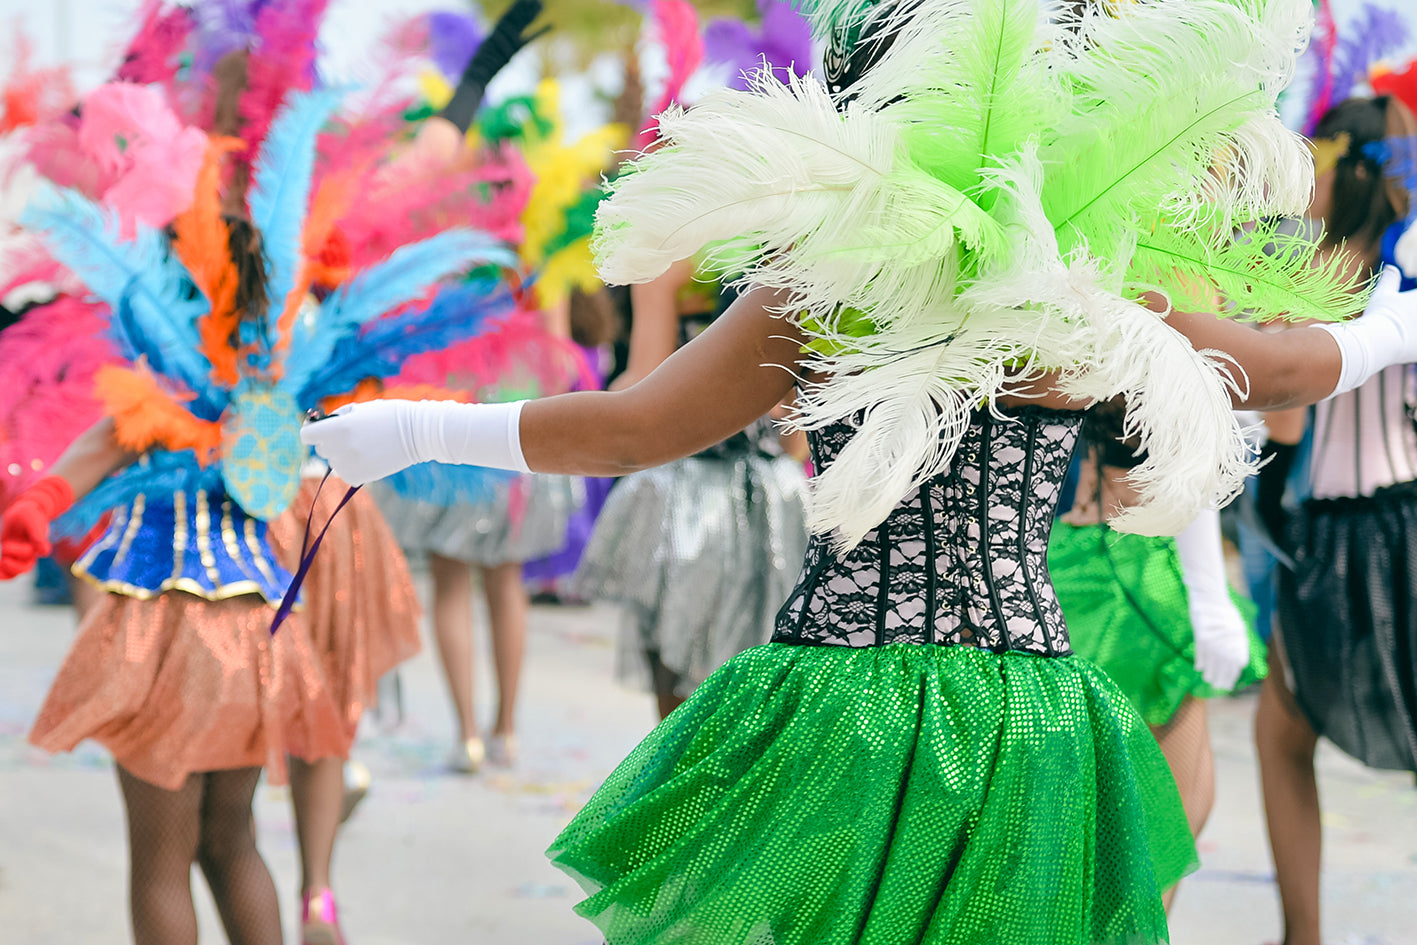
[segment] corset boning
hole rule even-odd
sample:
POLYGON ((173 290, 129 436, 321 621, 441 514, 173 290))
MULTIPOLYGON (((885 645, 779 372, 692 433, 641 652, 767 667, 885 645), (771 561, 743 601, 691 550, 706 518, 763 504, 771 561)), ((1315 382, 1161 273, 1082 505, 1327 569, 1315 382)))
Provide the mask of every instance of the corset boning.
MULTIPOLYGON (((776 617, 775 642, 863 647, 898 643, 971 645, 999 652, 1014 650, 1057 657, 1071 652, 1064 621, 1047 573, 1046 552, 1055 509, 1083 414, 1030 407, 995 416, 977 410, 950 467, 905 497, 883 522, 843 557, 835 554, 824 537, 812 536, 800 580, 776 617)), ((844 424, 809 433, 816 468, 825 469, 852 435, 852 427, 844 424)))

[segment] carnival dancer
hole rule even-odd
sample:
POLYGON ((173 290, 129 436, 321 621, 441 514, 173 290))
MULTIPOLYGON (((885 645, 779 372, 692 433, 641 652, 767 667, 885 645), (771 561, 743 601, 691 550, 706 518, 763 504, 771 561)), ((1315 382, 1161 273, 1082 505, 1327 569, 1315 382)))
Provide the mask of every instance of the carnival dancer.
MULTIPOLYGON (((1198 838, 1214 803, 1215 779, 1205 699, 1249 686, 1265 675, 1264 649, 1227 585, 1218 510, 1205 510, 1175 538, 1123 534, 1110 529, 1106 520, 1137 499, 1124 474, 1145 460, 1123 438, 1120 405, 1110 404, 1089 410, 1079 441, 1084 453, 1072 507, 1055 524, 1049 540, 1048 567, 1075 653, 1097 665, 1116 683, 1156 737, 1179 792, 1194 837, 1198 838)), ((1168 910, 1175 895, 1174 888, 1165 894, 1168 910)), ((1153 787, 1146 796, 1160 796, 1162 790, 1153 787)))
MULTIPOLYGON (((1273 440, 1283 424, 1298 432, 1281 438, 1274 460, 1260 473, 1267 520, 1282 522, 1275 537, 1294 565, 1279 572, 1277 641, 1271 644, 1270 673, 1262 688, 1255 729, 1268 832, 1278 880, 1286 945, 1319 945, 1322 828, 1313 754, 1320 735, 1367 766, 1417 772, 1417 619, 1413 565, 1417 549, 1417 437, 1411 419, 1417 399, 1411 367, 1393 365, 1356 388, 1319 403, 1313 410, 1308 497, 1287 522, 1277 503, 1305 418, 1279 414, 1270 429, 1273 440)), ((1417 180, 1417 121, 1397 98, 1383 96, 1345 100, 1322 116, 1313 134, 1319 160, 1316 191, 1308 216, 1323 223, 1323 251, 1337 265, 1365 276, 1379 268, 1385 233, 1406 227, 1417 180)))
MULTIPOLYGON (((138 941, 185 941, 195 934, 189 872, 193 860, 202 864, 231 937, 244 941, 280 941, 279 919, 270 878, 255 847, 249 803, 263 764, 280 780, 287 753, 309 762, 347 754, 365 678, 328 662, 341 648, 319 649, 306 616, 298 612, 272 636, 273 606, 284 598, 291 578, 274 551, 267 529, 296 499, 306 453, 296 437, 302 411, 348 391, 368 375, 392 374, 408 354, 464 337, 506 302, 487 285, 446 291, 396 316, 378 317, 420 299, 441 279, 477 263, 510 264, 513 258, 483 235, 457 230, 403 249, 383 264, 365 268, 317 307, 307 293, 313 277, 305 247, 323 246, 335 213, 306 213, 316 132, 338 105, 340 93, 323 91, 291 96, 254 164, 249 221, 221 213, 221 160, 235 145, 212 141, 191 207, 176 220, 171 239, 139 223, 128 240, 109 228, 107 212, 70 190, 45 194, 26 220, 44 233, 51 252, 113 309, 110 331, 127 366, 101 369, 96 386, 108 417, 77 440, 40 481, 19 496, 0 522, 0 574, 8 578, 27 569, 48 544, 49 525, 77 497, 87 497, 71 514, 71 529, 117 508, 110 530, 75 566, 109 593, 85 620, 30 735, 35 744, 58 752, 92 736, 111 750, 119 767, 130 829, 132 915, 138 941)), ((360 591, 386 595, 398 586, 360 591)))
POLYGON ((628 391, 576 393, 518 405, 368 404, 307 426, 303 436, 350 482, 368 481, 425 459, 586 474, 634 471, 687 455, 743 427, 793 391, 818 464, 808 511, 813 535, 799 584, 780 613, 774 641, 730 659, 624 761, 553 844, 550 856, 591 894, 578 908, 615 945, 630 943, 1144 943, 1168 939, 1161 895, 1194 862, 1188 825, 1174 789, 1149 802, 1142 792, 1166 781, 1164 760, 1140 717, 1102 672, 1074 656, 1045 570, 1046 539, 1084 405, 1121 395, 1148 459, 1130 474, 1142 500, 1113 520, 1114 527, 1156 533, 1181 529, 1203 507, 1233 495, 1253 465, 1232 408, 1299 404, 1353 388, 1386 364, 1417 355, 1417 300, 1384 277, 1356 323, 1299 329, 1271 338, 1215 317, 1218 289, 1234 309, 1332 318, 1362 303, 1339 272, 1309 267, 1316 247, 1276 234, 1265 218, 1303 210, 1310 184, 1302 145, 1280 127, 1273 106, 1307 28, 1309 3, 1146 2, 1080 10, 1056 23, 1031 0, 918 0, 898 5, 821 5, 812 16, 831 42, 825 78, 708 94, 692 111, 660 116, 665 147, 638 160, 599 214, 601 274, 610 282, 645 282, 710 243, 709 259, 741 273, 746 292, 718 322, 628 391), (1222 351, 1249 379, 1244 389, 1200 351, 1222 351), (1228 240, 1240 224, 1258 225, 1262 239, 1228 240))

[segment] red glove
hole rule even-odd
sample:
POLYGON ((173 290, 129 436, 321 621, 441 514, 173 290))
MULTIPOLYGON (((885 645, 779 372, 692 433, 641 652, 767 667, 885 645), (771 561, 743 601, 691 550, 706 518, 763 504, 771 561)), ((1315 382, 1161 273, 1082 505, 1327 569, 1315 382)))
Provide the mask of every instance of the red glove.
POLYGON ((75 497, 71 485, 61 477, 50 476, 41 480, 20 494, 0 518, 0 580, 11 579, 30 570, 39 558, 50 552, 48 533, 50 523, 73 504, 75 497))

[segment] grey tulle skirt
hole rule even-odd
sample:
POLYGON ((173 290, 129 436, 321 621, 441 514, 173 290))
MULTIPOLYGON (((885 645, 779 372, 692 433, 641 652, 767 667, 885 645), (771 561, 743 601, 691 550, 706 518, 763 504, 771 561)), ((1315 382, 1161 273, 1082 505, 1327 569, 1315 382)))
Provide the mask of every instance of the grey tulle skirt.
POLYGON ((804 511, 805 474, 801 463, 788 457, 770 457, 756 452, 732 458, 692 457, 625 477, 611 491, 571 584, 576 596, 621 603, 627 611, 617 646, 617 677, 628 685, 651 688, 650 654, 675 676, 674 690, 684 696, 733 655, 769 640, 775 615, 798 577, 806 546, 804 511))
POLYGON ((584 501, 584 481, 576 477, 531 474, 518 477, 501 486, 489 501, 445 506, 406 498, 375 482, 369 486, 400 547, 410 556, 429 553, 479 566, 490 566, 530 560, 554 552, 563 545, 570 516, 584 501))

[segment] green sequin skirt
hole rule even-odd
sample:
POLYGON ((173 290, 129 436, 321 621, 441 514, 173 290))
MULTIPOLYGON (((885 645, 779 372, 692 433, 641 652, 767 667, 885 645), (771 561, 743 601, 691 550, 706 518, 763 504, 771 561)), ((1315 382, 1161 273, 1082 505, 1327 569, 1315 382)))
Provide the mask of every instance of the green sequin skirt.
POLYGON ((910 945, 1147 945, 1168 941, 1160 893, 1195 866, 1195 850, 1180 801, 1155 741, 1126 699, 1102 673, 1083 660, 991 652, 967 646, 814 647, 772 643, 750 649, 725 664, 629 755, 555 841, 548 855, 590 894, 576 910, 599 926, 610 945, 910 945))
MULTIPOLYGON (((1120 533, 1104 525, 1074 526, 1059 522, 1053 526, 1048 555, 1049 571, 1075 653, 1098 665, 1118 686, 1149 725, 1161 726, 1171 719, 1187 695, 1206 699, 1222 693, 1207 684, 1194 666, 1194 638, 1175 539, 1120 533)), ((1234 689, 1243 689, 1267 675, 1265 646, 1251 629, 1250 659, 1234 689)), ((1253 603, 1234 597, 1247 621, 1253 616, 1253 603)))

